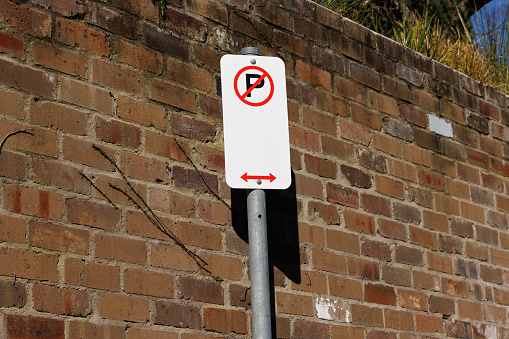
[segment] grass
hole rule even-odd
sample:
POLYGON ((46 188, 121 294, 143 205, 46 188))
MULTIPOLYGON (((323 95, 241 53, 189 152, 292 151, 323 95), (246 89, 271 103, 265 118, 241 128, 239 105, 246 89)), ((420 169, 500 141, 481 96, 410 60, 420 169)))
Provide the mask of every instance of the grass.
MULTIPOLYGON (((415 13, 408 13, 399 19, 391 18, 389 11, 380 13, 381 9, 368 0, 313 0, 348 18, 355 21, 429 57, 440 62, 500 91, 509 94, 509 21, 505 20, 503 24, 496 28, 488 27, 488 33, 475 37, 471 29, 467 28, 465 22, 461 21, 463 30, 456 29, 453 34, 446 38, 441 24, 437 16, 429 14, 429 0, 426 2, 423 14, 415 13)), ((480 24, 488 25, 486 20, 480 24)))

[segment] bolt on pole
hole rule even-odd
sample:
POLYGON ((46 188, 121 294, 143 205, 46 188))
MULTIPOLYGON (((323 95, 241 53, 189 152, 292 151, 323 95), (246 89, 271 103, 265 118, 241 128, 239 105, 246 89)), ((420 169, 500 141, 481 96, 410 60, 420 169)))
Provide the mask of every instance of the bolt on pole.
MULTIPOLYGON (((269 277, 268 246, 266 206, 265 191, 258 189, 254 189, 248 194, 247 201, 248 223, 249 248, 250 268, 251 294, 252 316, 252 331, 254 339, 269 339, 272 337, 271 324, 271 307, 269 277)), ((255 47, 246 47, 241 50, 241 55, 254 55, 259 56, 259 49, 255 47)))

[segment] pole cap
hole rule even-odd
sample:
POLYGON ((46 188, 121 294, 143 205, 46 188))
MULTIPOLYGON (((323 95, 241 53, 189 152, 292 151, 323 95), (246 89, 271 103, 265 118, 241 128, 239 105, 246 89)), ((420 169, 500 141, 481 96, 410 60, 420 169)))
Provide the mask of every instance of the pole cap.
POLYGON ((244 47, 246 48, 242 48, 240 52, 241 55, 254 55, 258 56, 260 55, 260 51, 259 48, 255 47, 244 47))

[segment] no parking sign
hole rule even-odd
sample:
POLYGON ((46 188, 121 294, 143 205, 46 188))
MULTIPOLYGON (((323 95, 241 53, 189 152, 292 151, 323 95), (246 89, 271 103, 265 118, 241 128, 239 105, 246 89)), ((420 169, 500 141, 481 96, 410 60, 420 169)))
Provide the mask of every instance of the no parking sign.
POLYGON ((283 61, 279 58, 248 55, 224 55, 221 60, 221 73, 226 179, 228 185, 233 188, 287 189, 291 183, 290 156, 285 69, 283 61))

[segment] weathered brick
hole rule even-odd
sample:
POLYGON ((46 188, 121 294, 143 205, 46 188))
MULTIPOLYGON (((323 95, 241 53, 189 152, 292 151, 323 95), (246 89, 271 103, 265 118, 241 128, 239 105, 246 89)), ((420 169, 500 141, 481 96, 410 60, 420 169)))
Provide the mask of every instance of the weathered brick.
POLYGON ((32 46, 32 52, 35 63, 52 69, 72 75, 77 75, 82 77, 86 76, 87 64, 85 57, 69 52, 63 49, 45 42, 37 41, 32 46))
POLYGON ((384 237, 402 240, 404 241, 407 240, 407 230, 404 224, 393 220, 388 219, 384 219, 378 218, 378 233, 384 237))
POLYGON ((218 332, 227 333, 232 332, 242 334, 247 334, 248 328, 247 313, 239 310, 229 310, 213 308, 206 308, 203 312, 204 322, 204 326, 206 330, 210 330, 218 332))
POLYGON ((34 94, 52 98, 55 96, 56 80, 55 76, 49 74, 43 71, 5 60, 0 60, 0 83, 6 86, 27 91, 34 94))
POLYGON ((409 232, 410 240, 412 243, 420 245, 429 248, 434 249, 438 249, 438 238, 436 233, 419 227, 413 226, 409 226, 409 232))
POLYGON ((364 238, 361 242, 361 253, 366 256, 371 257, 384 261, 391 261, 391 250, 389 245, 385 243, 364 238))
POLYGON ((360 65, 356 63, 350 63, 350 74, 352 79, 357 81, 376 90, 381 90, 381 79, 380 75, 376 72, 366 67, 360 65))
POLYGON ((368 215, 355 212, 351 210, 345 210, 344 215, 345 224, 347 228, 357 231, 371 234, 375 234, 375 223, 373 217, 368 215))
POLYGON ((11 34, 3 32, 0 32, 0 51, 6 53, 10 54, 12 56, 20 59, 24 59, 24 48, 25 44, 23 36, 16 34, 11 34))
POLYGON ((303 123, 307 126, 335 137, 337 134, 337 128, 336 124, 335 117, 328 114, 323 113, 310 107, 304 106, 302 110, 303 118, 303 123))
POLYGON ((51 286, 43 285, 34 285, 32 289, 34 303, 34 307, 37 311, 76 316, 80 316, 84 317, 91 313, 92 309, 88 293, 89 292, 71 289, 63 289, 51 286))
POLYGON ((277 308, 279 312, 287 314, 292 314, 308 316, 313 316, 313 301, 312 297, 305 295, 285 293, 277 291, 275 296, 277 308))
POLYGON ((361 197, 362 207, 367 211, 372 213, 379 214, 389 217, 392 215, 390 200, 384 197, 379 196, 366 193, 361 193, 361 197))
POLYGON ((64 321, 62 320, 47 318, 17 315, 4 314, 4 320, 6 332, 8 338, 42 338, 65 339, 65 328, 64 321))
POLYGON ((317 106, 321 109, 328 112, 332 113, 341 117, 346 117, 349 113, 348 109, 348 105, 345 100, 341 99, 341 98, 321 90, 317 90, 316 93, 317 106))
POLYGON ((163 69, 163 57, 160 53, 146 49, 142 47, 129 43, 123 40, 118 39, 115 44, 119 61, 126 63, 134 67, 142 69, 146 71, 154 73, 160 75, 163 69))
POLYGON ((137 22, 133 17, 119 13, 109 8, 102 6, 97 3, 91 3, 89 6, 89 11, 88 22, 116 34, 118 34, 130 39, 134 39, 137 38, 137 22))
POLYGON ((359 201, 358 192, 352 189, 347 188, 342 186, 330 183, 327 183, 326 187, 327 189, 327 198, 329 201, 338 203, 342 205, 348 206, 355 207, 355 208, 359 206, 359 201))
POLYGON ((141 132, 140 128, 134 125, 128 124, 118 120, 107 120, 100 117, 96 115, 95 126, 96 136, 101 140, 107 142, 121 145, 127 147, 133 148, 137 148, 140 144, 141 136, 141 132))
POLYGON ((100 324, 96 324, 86 321, 74 321, 74 320, 69 323, 69 336, 73 338, 77 338, 81 339, 88 338, 97 338, 112 339, 120 337, 124 335, 124 326, 114 325, 100 324))
POLYGON ((159 18, 159 14, 158 12, 157 5, 149 0, 112 0, 111 3, 116 7, 138 16, 138 15, 142 17, 156 22, 159 18))
POLYGON ((99 315, 104 318, 122 320, 136 322, 144 322, 148 320, 149 316, 149 303, 147 299, 122 295, 113 294, 99 293, 97 302, 98 306, 99 315))
POLYGON ((89 237, 89 233, 88 231, 55 224, 32 221, 29 224, 29 241, 32 246, 39 247, 59 251, 85 255, 88 254, 89 237))
POLYGON ((25 285, 19 282, 14 282, 14 283, 9 280, 0 280, 0 307, 10 308, 11 307, 22 308, 25 304, 27 300, 27 293, 25 285))
POLYGON ((353 121, 359 123, 368 127, 376 130, 380 130, 382 125, 381 117, 379 113, 371 111, 359 105, 352 103, 351 106, 351 112, 353 121))
POLYGON ((9 185, 5 187, 5 207, 12 212, 24 214, 57 220, 61 220, 63 213, 63 197, 57 193, 42 191, 30 188, 25 188, 15 185, 9 185))
POLYGON ((89 262, 85 262, 76 258, 67 258, 64 265, 65 269, 64 281, 68 284, 83 286, 105 290, 118 291, 120 290, 120 267, 107 265, 99 263, 89 262))
MULTIPOLYGON (((329 248, 350 253, 359 254, 360 250, 359 236, 355 234, 351 233, 347 233, 342 231, 336 230, 329 230, 326 232, 327 246, 329 248)), ((355 222, 355 219, 352 221, 355 222)))
POLYGON ((145 241, 104 234, 98 234, 94 237, 95 247, 95 256, 100 258, 117 260, 141 264, 146 263, 147 257, 145 241))
POLYGON ((187 60, 189 57, 189 45, 186 41, 181 39, 174 35, 156 26, 149 23, 143 22, 143 40, 146 45, 156 50, 161 52, 166 53, 171 56, 176 57, 182 60, 187 60))
POLYGON ((315 85, 320 86, 328 90, 331 90, 331 74, 316 67, 298 60, 296 63, 297 72, 300 78, 308 81, 315 85))
POLYGON ((373 132, 373 142, 372 144, 374 148, 394 156, 401 158, 402 156, 402 143, 397 139, 387 135, 376 132, 373 132))
POLYGON ((31 251, 20 250, 13 248, 2 248, 0 251, 0 275, 13 276, 15 273, 17 277, 40 280, 47 280, 57 282, 58 278, 57 267, 58 257, 56 254, 38 253, 31 251), (30 261, 30 265, 25 264, 30 261))
POLYGON ((36 101, 30 107, 30 121, 36 124, 52 128, 73 134, 80 135, 86 135, 87 114, 83 112, 71 107, 46 101, 36 101))
POLYGON ((60 84, 58 94, 58 99, 67 102, 80 106, 111 115, 113 114, 114 101, 109 92, 101 88, 82 82, 80 82, 70 78, 60 78, 60 84))
POLYGON ((298 319, 300 320, 295 321, 294 326, 294 338, 309 338, 313 337, 320 338, 325 338, 329 337, 329 326, 326 324, 308 321, 298 319))
POLYGON ((127 92, 137 95, 141 95, 143 90, 143 80, 141 75, 139 72, 125 68, 117 66, 109 62, 98 59, 94 59, 92 63, 92 81, 105 86, 127 92))
POLYGON ((72 47, 76 47, 83 50, 89 50, 103 56, 109 56, 110 52, 110 46, 104 34, 90 29, 75 22, 60 18, 56 18, 55 25, 55 39, 60 42, 72 47))
POLYGON ((182 304, 174 302, 170 302, 156 301, 155 306, 156 312, 155 321, 154 319, 155 324, 184 328, 201 329, 202 327, 202 323, 200 311, 200 308, 195 306, 182 304))
POLYGON ((416 310, 427 311, 428 307, 427 298, 425 293, 416 291, 400 289, 398 289, 397 292, 400 306, 406 308, 414 309, 416 310))
POLYGON ((186 110, 192 112, 196 112, 196 107, 195 94, 189 90, 183 87, 155 78, 151 83, 150 95, 150 99, 157 101, 186 110))
POLYGON ((424 77, 422 73, 411 68, 407 66, 402 63, 398 63, 397 66, 397 71, 398 77, 418 87, 422 87, 424 84, 424 77))
POLYGON ((400 245, 395 248, 395 258, 396 262, 417 266, 423 266, 423 255, 422 251, 415 248, 400 245))
POLYGON ((382 271, 382 278, 386 283, 409 287, 411 284, 411 270, 406 268, 396 267, 390 264, 388 264, 383 266, 382 271))
POLYGON ((342 138, 366 145, 366 146, 370 144, 371 140, 371 136, 369 130, 363 127, 350 123, 346 121, 340 121, 340 133, 342 138))

